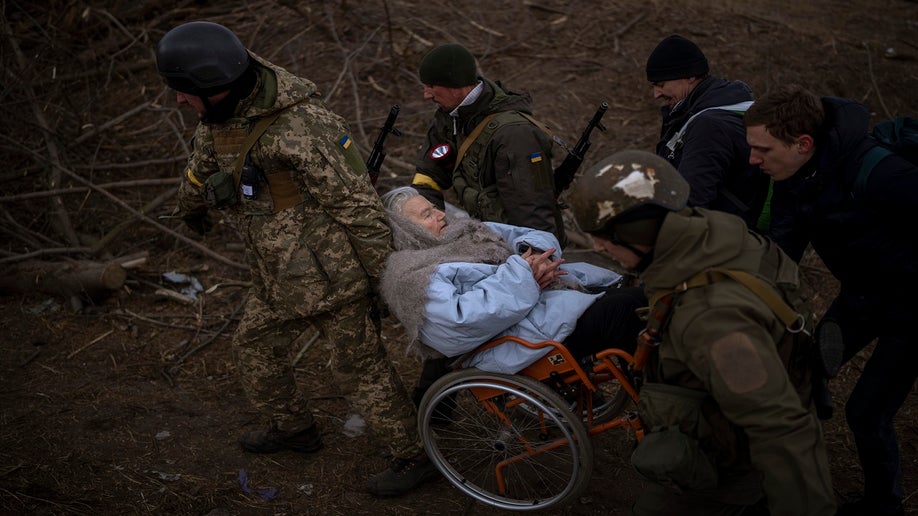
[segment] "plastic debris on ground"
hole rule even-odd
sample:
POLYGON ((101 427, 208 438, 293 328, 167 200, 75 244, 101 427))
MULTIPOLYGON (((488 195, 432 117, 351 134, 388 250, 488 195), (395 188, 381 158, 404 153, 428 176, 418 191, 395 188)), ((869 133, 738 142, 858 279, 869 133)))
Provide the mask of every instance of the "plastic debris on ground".
POLYGON ((346 422, 344 423, 343 432, 347 437, 355 437, 363 434, 366 429, 366 423, 360 415, 356 414, 350 414, 346 422))
POLYGON ((249 485, 248 473, 243 469, 239 469, 239 482, 242 489, 246 494, 251 495, 255 494, 265 500, 272 500, 277 497, 279 492, 277 488, 272 487, 266 488, 258 488, 252 489, 249 485))

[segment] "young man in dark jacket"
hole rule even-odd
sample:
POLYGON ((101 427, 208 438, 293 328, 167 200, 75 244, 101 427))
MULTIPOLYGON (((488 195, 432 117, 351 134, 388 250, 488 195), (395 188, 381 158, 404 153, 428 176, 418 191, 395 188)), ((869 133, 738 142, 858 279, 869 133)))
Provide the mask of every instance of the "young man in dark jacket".
POLYGON ((439 208, 444 208, 443 191, 452 188, 462 209, 481 221, 499 222, 552 232, 563 246, 566 242, 562 218, 554 189, 553 169, 551 164, 552 142, 550 136, 531 120, 532 102, 529 95, 509 92, 496 83, 479 75, 475 59, 467 49, 457 44, 446 44, 434 48, 424 56, 419 67, 419 77, 424 86, 424 97, 438 106, 416 164, 417 171, 411 185, 439 208))
POLYGON ((863 498, 842 505, 839 515, 891 515, 904 513, 897 438, 892 421, 914 384, 918 370, 918 340, 911 325, 918 310, 918 233, 908 229, 915 220, 914 206, 918 203, 918 168, 894 153, 880 160, 871 170, 862 170, 865 154, 878 144, 868 137, 869 113, 864 105, 844 98, 818 97, 801 87, 788 85, 760 98, 746 114, 747 138, 752 150, 750 160, 775 181, 774 202, 787 217, 774 221, 773 239, 794 259, 799 261, 809 243, 840 283, 840 291, 817 328, 817 340, 824 346, 843 343, 842 362, 850 359, 877 338, 876 344, 846 404, 846 418, 855 440, 865 479, 863 498), (865 181, 863 190, 854 188, 859 176, 865 181))
POLYGON ((710 76, 707 58, 695 43, 679 35, 672 35, 661 41, 648 58, 646 66, 647 80, 652 83, 653 96, 662 102, 662 127, 656 153, 674 166, 691 186, 688 205, 724 211, 740 216, 750 229, 766 229, 767 217, 759 221, 768 194, 769 182, 749 160, 749 148, 746 142, 742 114, 754 98, 746 83, 710 76))

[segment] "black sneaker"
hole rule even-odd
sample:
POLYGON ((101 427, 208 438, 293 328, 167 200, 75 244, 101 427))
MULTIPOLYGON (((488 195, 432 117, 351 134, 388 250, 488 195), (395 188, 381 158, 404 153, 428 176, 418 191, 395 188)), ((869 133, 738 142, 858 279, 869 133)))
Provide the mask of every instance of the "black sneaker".
POLYGON ((274 429, 250 431, 243 434, 239 440, 241 447, 247 452, 263 454, 268 453, 273 453, 284 450, 289 450, 304 453, 310 453, 321 449, 322 445, 321 435, 314 424, 307 429, 299 432, 287 432, 274 429))
POLYGON ((409 459, 395 458, 389 468, 371 477, 367 482, 367 489, 373 496, 398 496, 409 492, 427 481, 437 478, 440 474, 438 469, 429 459, 426 454, 423 453, 413 458, 409 459))
POLYGON ((844 353, 844 345, 842 331, 838 323, 832 320, 825 320, 819 326, 816 332, 817 360, 822 368, 825 377, 830 379, 836 377, 841 367, 844 353))

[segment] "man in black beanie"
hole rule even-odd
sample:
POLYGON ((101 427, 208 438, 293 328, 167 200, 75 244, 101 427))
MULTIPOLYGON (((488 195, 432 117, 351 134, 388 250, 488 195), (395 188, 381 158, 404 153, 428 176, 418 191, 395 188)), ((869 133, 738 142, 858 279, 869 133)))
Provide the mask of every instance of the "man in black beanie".
POLYGON ((566 241, 561 213, 554 190, 551 138, 532 119, 532 100, 528 94, 519 94, 503 89, 499 83, 480 76, 474 56, 460 44, 444 44, 431 49, 423 58, 419 66, 419 75, 425 100, 429 100, 438 106, 417 162, 412 186, 440 209, 444 208, 444 191, 453 188, 460 206, 475 218, 484 221, 499 222, 552 232, 563 246, 566 241))
POLYGON ((766 231, 770 225, 767 199, 771 181, 748 161, 750 152, 745 136, 742 115, 752 102, 752 93, 745 83, 710 76, 708 61, 699 47, 693 42, 679 35, 671 35, 662 40, 649 56, 646 65, 647 80, 652 84, 653 97, 662 102, 662 127, 656 153, 671 163, 690 184, 689 205, 724 211, 740 216, 751 230, 766 231))

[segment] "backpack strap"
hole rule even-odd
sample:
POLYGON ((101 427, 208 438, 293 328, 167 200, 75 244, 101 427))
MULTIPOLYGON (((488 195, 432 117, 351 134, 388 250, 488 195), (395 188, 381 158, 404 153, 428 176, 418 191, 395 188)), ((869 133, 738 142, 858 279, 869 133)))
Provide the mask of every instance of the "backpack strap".
POLYGON ((674 153, 678 145, 681 144, 683 136, 691 122, 698 116, 707 111, 716 109, 734 112, 738 114, 742 114, 746 112, 750 106, 755 102, 752 101, 746 101, 729 105, 716 106, 703 109, 691 116, 666 144, 666 147, 670 150, 671 154, 674 153))
POLYGON ((858 174, 855 179, 852 190, 852 197, 857 200, 863 198, 866 188, 866 184, 869 177, 873 170, 880 161, 894 152, 880 145, 876 145, 865 154, 860 167, 858 174))

